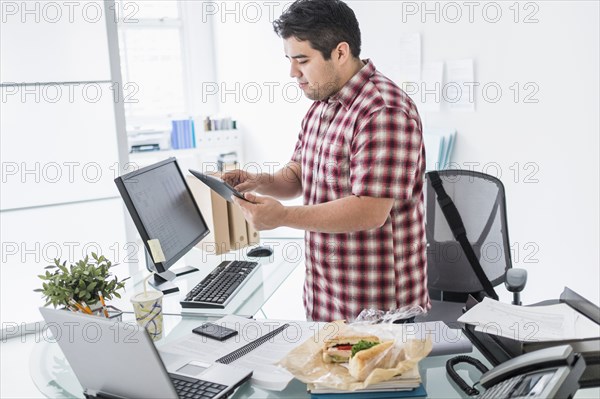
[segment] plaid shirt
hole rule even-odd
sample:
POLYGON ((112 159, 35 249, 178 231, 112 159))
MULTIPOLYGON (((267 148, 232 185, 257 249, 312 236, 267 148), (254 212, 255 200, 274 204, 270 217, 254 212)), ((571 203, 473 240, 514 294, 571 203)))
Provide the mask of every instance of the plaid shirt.
POLYGON ((425 157, 420 118, 413 102, 400 88, 376 70, 368 59, 365 65, 338 93, 324 101, 315 101, 304 118, 292 160, 301 164, 303 199, 305 205, 319 204, 354 195, 395 199, 390 215, 382 227, 366 231, 332 234, 307 231, 305 235, 306 247, 306 274, 303 300, 308 319, 323 321, 342 319, 353 320, 365 307, 386 310, 409 305, 419 305, 425 309, 431 308, 427 288, 426 243, 424 225, 423 179, 425 170, 425 157))

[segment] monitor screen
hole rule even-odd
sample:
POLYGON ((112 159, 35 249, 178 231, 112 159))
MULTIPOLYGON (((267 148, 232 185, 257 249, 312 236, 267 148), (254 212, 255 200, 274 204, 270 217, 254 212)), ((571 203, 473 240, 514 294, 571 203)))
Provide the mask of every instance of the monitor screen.
POLYGON ((208 227, 179 168, 175 158, 170 158, 164 161, 145 167, 117 178, 115 182, 148 252, 152 253, 148 244, 149 240, 158 240, 165 258, 164 262, 154 262, 158 273, 165 271, 182 257, 209 233, 208 227))

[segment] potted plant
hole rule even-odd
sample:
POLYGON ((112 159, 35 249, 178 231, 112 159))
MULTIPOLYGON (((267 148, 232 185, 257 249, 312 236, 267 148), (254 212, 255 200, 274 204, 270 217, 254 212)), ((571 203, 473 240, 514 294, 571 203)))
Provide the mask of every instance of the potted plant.
POLYGON ((124 288, 125 282, 129 277, 119 280, 116 276, 112 277, 110 270, 114 265, 102 255, 98 257, 96 253, 92 253, 92 260, 87 256, 74 264, 67 266, 67 262, 59 259, 54 260, 54 265, 47 265, 45 274, 37 276, 43 281, 42 288, 33 291, 42 293, 46 302, 44 306, 53 305, 54 307, 61 306, 68 308, 73 308, 74 302, 84 307, 94 308, 96 304, 104 299, 109 300, 115 297, 120 298, 118 291, 124 288), (103 298, 98 297, 100 293, 103 298))

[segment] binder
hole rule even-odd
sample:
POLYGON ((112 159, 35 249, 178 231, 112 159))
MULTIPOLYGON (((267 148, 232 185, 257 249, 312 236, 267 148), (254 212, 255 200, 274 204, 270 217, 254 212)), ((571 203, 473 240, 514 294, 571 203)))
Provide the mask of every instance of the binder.
POLYGON ((248 234, 246 226, 246 221, 241 210, 234 204, 226 202, 227 206, 227 210, 229 223, 229 227, 230 245, 232 250, 238 250, 244 247, 248 246, 248 234))
POLYGON ((257 230, 253 227, 247 222, 246 223, 248 242, 249 245, 258 245, 260 242, 260 234, 258 230, 257 230))
POLYGON ((205 219, 210 231, 209 235, 196 246, 208 253, 219 255, 229 252, 231 248, 230 240, 227 205, 227 201, 222 198, 205 185, 199 180, 193 176, 187 174, 186 180, 194 198, 205 219))
MULTIPOLYGON (((240 209, 230 203, 227 203, 227 210, 229 222, 230 244, 232 250, 238 250, 249 245, 250 241, 250 235, 251 231, 248 229, 246 221, 240 209)), ((219 155, 218 167, 220 171, 228 171, 236 169, 238 166, 236 152, 224 154, 219 155), (228 159, 229 155, 232 159, 228 159)))
POLYGON ((377 391, 379 392, 368 391, 364 392, 358 391, 353 391, 334 393, 311 393, 311 399, 376 399, 399 398, 426 397, 427 393, 422 383, 418 388, 407 390, 377 391))

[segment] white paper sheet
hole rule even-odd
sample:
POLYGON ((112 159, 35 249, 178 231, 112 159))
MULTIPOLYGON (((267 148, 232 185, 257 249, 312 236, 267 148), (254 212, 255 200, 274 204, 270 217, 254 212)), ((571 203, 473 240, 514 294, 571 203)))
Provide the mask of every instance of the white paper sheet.
POLYGON ((396 63, 389 77, 396 82, 400 86, 406 82, 412 82, 417 83, 420 81, 421 65, 421 38, 419 33, 401 34, 398 39, 396 63))
POLYGON ((475 330, 527 342, 551 341, 590 338, 598 337, 598 326, 590 320, 586 318, 564 303, 554 305, 526 307, 503 303, 491 299, 485 298, 482 302, 476 305, 458 319, 458 321, 476 326, 475 330))
POLYGON ((439 112, 442 99, 442 95, 441 91, 443 82, 443 78, 444 62, 430 62, 428 63, 424 63, 421 74, 421 82, 419 88, 418 98, 413 98, 417 103, 418 110, 421 112, 439 112))
POLYGON ((451 110, 471 112, 475 112, 474 81, 474 62, 471 58, 466 60, 446 61, 446 80, 442 92, 444 100, 448 105, 451 110))
POLYGON ((262 345, 232 363, 233 365, 240 366, 253 370, 252 383, 263 388, 278 391, 283 390, 294 377, 284 369, 274 364, 283 358, 290 350, 316 334, 326 323, 288 321, 256 320, 230 315, 213 322, 213 323, 237 330, 239 334, 223 342, 221 342, 192 333, 159 348, 161 355, 174 355, 210 364, 288 322, 289 327, 262 345))

